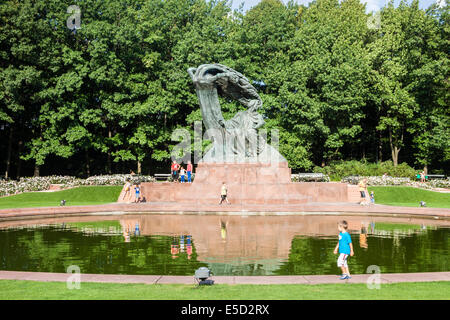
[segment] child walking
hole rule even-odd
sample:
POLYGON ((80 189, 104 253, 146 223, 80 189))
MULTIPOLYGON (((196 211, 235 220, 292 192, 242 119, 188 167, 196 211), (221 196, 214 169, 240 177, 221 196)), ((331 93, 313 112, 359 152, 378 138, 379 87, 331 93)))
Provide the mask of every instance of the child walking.
POLYGON ((335 248, 334 253, 335 254, 339 253, 339 257, 337 262, 337 266, 341 268, 342 272, 340 279, 343 280, 347 279, 351 279, 351 278, 347 262, 349 254, 350 256, 354 255, 353 247, 350 235, 347 231, 348 226, 347 221, 343 220, 338 222, 339 240, 335 248))

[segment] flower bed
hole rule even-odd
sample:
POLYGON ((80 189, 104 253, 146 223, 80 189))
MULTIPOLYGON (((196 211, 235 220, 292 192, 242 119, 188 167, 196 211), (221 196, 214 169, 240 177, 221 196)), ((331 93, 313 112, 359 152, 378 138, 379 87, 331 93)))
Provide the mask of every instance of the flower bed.
POLYGON ((0 180, 0 196, 7 196, 25 192, 38 191, 45 191, 50 189, 50 185, 55 184, 61 185, 62 189, 81 186, 119 186, 125 184, 128 178, 132 184, 143 182, 154 182, 155 180, 153 176, 133 175, 128 174, 124 175, 115 175, 93 176, 86 179, 82 179, 70 176, 54 176, 40 177, 22 178, 18 181, 8 181, 0 180))
POLYGON ((442 179, 430 180, 424 183, 417 181, 413 181, 409 178, 394 177, 370 176, 349 176, 342 179, 342 182, 352 184, 357 184, 362 179, 367 178, 367 185, 372 186, 409 186, 422 188, 426 189, 430 189, 441 188, 450 189, 450 178, 442 179))
POLYGON ((410 178, 398 177, 389 177, 375 176, 350 176, 342 179, 342 183, 343 182, 351 184, 358 184, 360 180, 365 179, 363 178, 367 179, 367 185, 374 186, 385 186, 406 185, 412 182, 411 181, 410 178))
POLYGON ((300 174, 292 174, 291 177, 291 181, 294 182, 329 182, 330 180, 329 176, 321 173, 302 173, 300 174))

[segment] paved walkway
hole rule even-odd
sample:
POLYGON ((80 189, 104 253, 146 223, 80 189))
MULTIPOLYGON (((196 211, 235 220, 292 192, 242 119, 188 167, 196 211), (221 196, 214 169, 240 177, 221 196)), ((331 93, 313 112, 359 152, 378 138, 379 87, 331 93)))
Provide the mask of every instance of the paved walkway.
MULTIPOLYGON (((352 279, 343 281, 339 279, 337 275, 316 275, 294 276, 214 276, 210 278, 217 284, 316 284, 351 283, 367 283, 370 277, 374 278, 374 274, 362 274, 360 275, 353 275, 352 279)), ((81 282, 114 283, 158 284, 195 284, 194 276, 171 276, 149 275, 117 275, 95 274, 81 274, 81 282)), ((381 284, 397 283, 402 282, 419 282, 442 281, 450 281, 450 272, 431 272, 427 273, 409 273, 381 274, 381 284)), ((5 271, 0 271, 0 280, 18 280, 66 282, 73 274, 61 273, 27 272, 5 271)))
POLYGON ((442 218, 446 219, 450 217, 450 209, 410 207, 401 207, 381 205, 376 205, 362 206, 358 204, 348 203, 313 203, 290 205, 285 204, 275 205, 219 205, 215 204, 207 205, 196 205, 180 203, 158 202, 151 202, 149 203, 116 203, 100 205, 55 207, 4 209, 0 210, 0 220, 11 220, 41 217, 69 216, 78 215, 120 214, 135 213, 162 214, 197 214, 254 215, 276 215, 309 214, 334 214, 357 215, 370 215, 393 216, 399 215, 406 216, 427 216, 431 218, 442 218))

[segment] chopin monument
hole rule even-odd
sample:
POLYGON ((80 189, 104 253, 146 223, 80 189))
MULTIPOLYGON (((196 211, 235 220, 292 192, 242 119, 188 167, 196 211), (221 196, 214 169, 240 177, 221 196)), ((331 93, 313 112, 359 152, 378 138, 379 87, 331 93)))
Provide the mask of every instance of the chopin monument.
MULTIPOLYGON (((193 184, 169 183, 142 183, 142 194, 150 202, 162 202, 182 204, 217 205, 220 197, 220 185, 226 181, 230 203, 240 205, 277 205, 281 211, 280 205, 292 205, 310 202, 349 202, 348 185, 341 183, 291 183, 291 171, 286 160, 258 131, 266 122, 258 112, 263 103, 256 90, 244 75, 226 66, 219 64, 203 64, 196 68, 191 68, 187 70, 195 87, 206 131, 205 136, 212 141, 211 148, 206 152, 195 170, 195 178, 193 184), (224 120, 219 100, 219 96, 239 102, 246 110, 240 111, 229 120, 224 120)), ((127 202, 122 199, 123 190, 118 202, 127 202)))
POLYGON ((278 152, 269 145, 262 136, 258 136, 257 129, 264 125, 263 116, 257 112, 262 105, 262 101, 256 90, 242 74, 228 67, 218 64, 205 64, 195 68, 189 68, 188 71, 195 86, 207 135, 213 141, 213 146, 203 157, 202 162, 209 163, 213 162, 218 163, 222 162, 231 163, 270 163, 287 162, 278 152), (219 99, 219 94, 229 99, 237 101, 245 107, 246 111, 239 111, 231 120, 225 120, 222 114, 219 99))

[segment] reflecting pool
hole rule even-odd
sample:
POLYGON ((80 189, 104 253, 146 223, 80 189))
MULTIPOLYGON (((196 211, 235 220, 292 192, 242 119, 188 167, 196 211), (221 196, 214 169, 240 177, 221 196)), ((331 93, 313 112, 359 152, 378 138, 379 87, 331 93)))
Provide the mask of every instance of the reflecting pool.
POLYGON ((448 253, 450 221, 426 219, 321 215, 273 216, 197 215, 141 215, 76 217, 0 223, 0 270, 55 272, 65 272, 70 265, 78 265, 83 273, 173 275, 193 275, 196 269, 202 266, 210 268, 214 275, 290 275, 339 274, 333 250, 337 242, 337 221, 344 219, 348 222, 355 253, 349 260, 350 271, 354 274, 365 273, 368 266, 377 264, 383 273, 450 271, 448 253))

